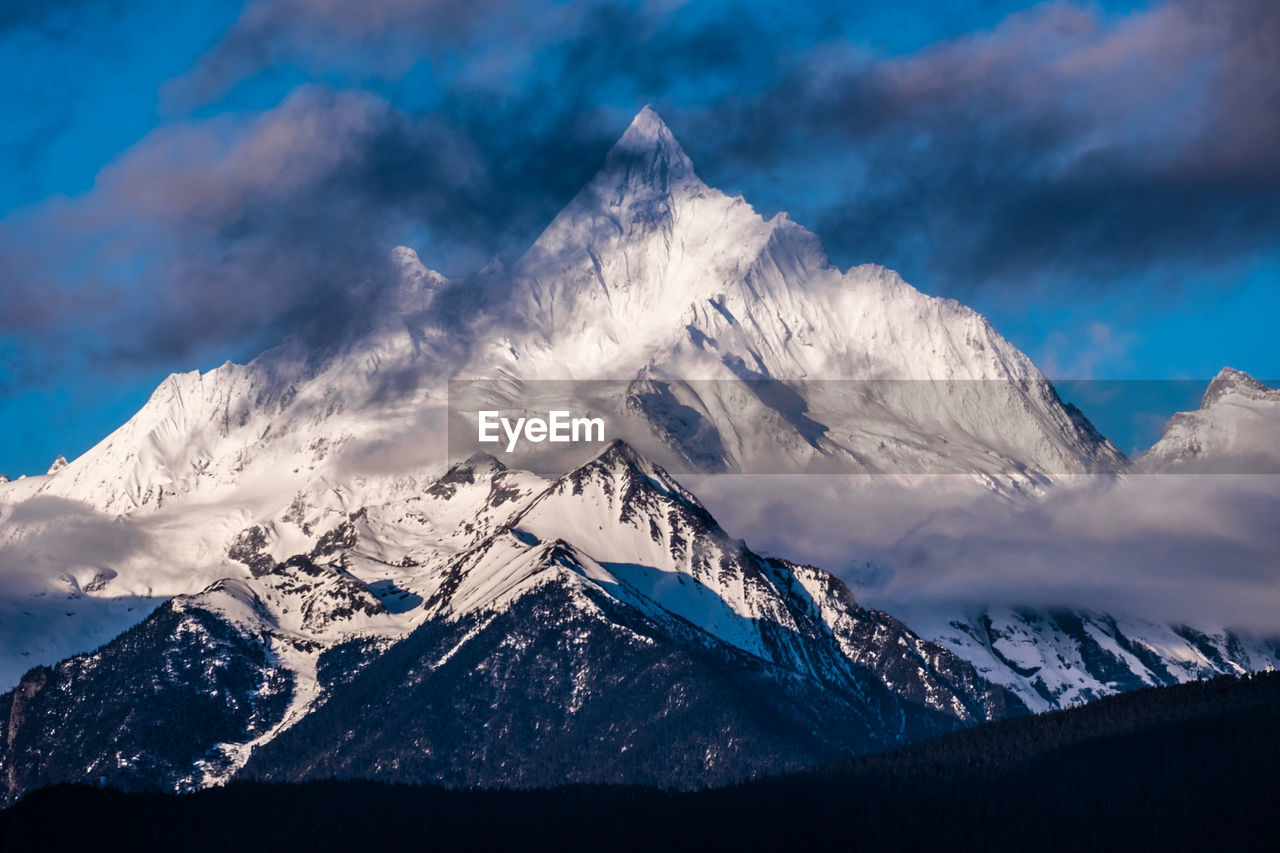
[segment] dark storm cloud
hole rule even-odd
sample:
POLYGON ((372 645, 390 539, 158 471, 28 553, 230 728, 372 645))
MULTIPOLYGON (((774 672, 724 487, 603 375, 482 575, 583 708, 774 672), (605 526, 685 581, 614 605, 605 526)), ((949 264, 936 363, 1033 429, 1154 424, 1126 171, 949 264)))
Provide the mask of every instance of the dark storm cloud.
POLYGON ((242 343, 286 327, 322 334, 332 331, 335 318, 349 315, 386 283, 384 233, 412 207, 415 215, 438 216, 445 208, 458 227, 477 226, 465 205, 454 204, 464 189, 482 181, 466 142, 437 124, 404 116, 376 98, 303 89, 275 109, 246 121, 223 118, 165 128, 154 133, 101 173, 94 189, 83 197, 51 202, 9 222, 0 241, 0 267, 6 274, 6 309, 0 316, 0 333, 52 340, 76 332, 102 337, 98 344, 110 358, 181 362, 215 344, 242 343))
MULTIPOLYGON (((339 93, 320 87, 301 88, 269 111, 178 123, 156 130, 101 173, 93 191, 74 199, 54 199, 10 219, 0 233, 5 309, 0 315, 0 332, 37 342, 9 372, 14 383, 60 357, 59 343, 72 336, 96 358, 124 364, 174 365, 237 347, 248 354, 297 332, 323 341, 341 335, 395 279, 386 255, 395 243, 410 240, 428 265, 473 270, 495 253, 519 251, 591 175, 629 116, 600 108, 597 88, 626 78, 610 51, 621 50, 639 62, 644 29, 662 25, 639 11, 601 7, 575 12, 580 30, 523 71, 521 88, 509 91, 468 66, 469 83, 449 89, 429 112, 407 112, 370 93, 339 93), (632 45, 596 44, 598 32, 630 33, 632 45)), ((682 72, 680 57, 686 50, 705 53, 726 70, 743 57, 738 49, 715 46, 710 24, 671 37, 664 61, 651 63, 644 77, 660 89, 682 72)), ((342 31, 347 21, 338 5, 321 7, 330 30, 342 31)), ((357 36, 370 38, 366 20, 357 36)), ((415 6, 394 7, 408 15, 415 6)))
POLYGON ((437 254, 476 267, 511 240, 526 240, 585 179, 606 149, 613 130, 587 110, 537 111, 535 103, 506 106, 506 119, 529 112, 530 130, 503 128, 499 117, 479 108, 450 116, 408 114, 373 95, 341 93, 314 87, 297 90, 278 107, 249 117, 229 116, 175 125, 154 132, 101 173, 92 192, 72 199, 55 199, 9 219, 0 231, 0 278, 4 299, 0 333, 33 342, 9 368, 8 383, 34 382, 40 369, 57 369, 61 356, 77 348, 114 363, 172 366, 236 346, 251 353, 295 333, 322 342, 345 334, 398 279, 389 262, 389 249, 412 233, 429 265, 437 254))
MULTIPOLYGON (((870 53, 846 39, 856 15, 838 4, 802 3, 781 19, 749 5, 704 12, 713 6, 610 2, 580 4, 415 2, 386 0, 359 14, 336 0, 257 0, 192 78, 193 92, 216 91, 265 63, 333 55, 338 44, 385 74, 400 71, 415 59, 467 55, 440 109, 472 139, 491 139, 505 127, 551 115, 544 129, 560 134, 528 168, 503 174, 507 216, 529 224, 564 198, 584 171, 559 165, 603 145, 596 126, 584 146, 568 116, 589 112, 611 97, 657 102, 689 145, 701 171, 752 191, 764 175, 791 175, 792 199, 779 190, 763 202, 801 211, 842 262, 882 261, 951 291, 1011 282, 1109 282, 1138 272, 1177 278, 1261 250, 1273 250, 1280 217, 1280 5, 1266 0, 1173 0, 1121 16, 1067 2, 1045 3, 1012 15, 996 27, 893 58, 870 53), (808 183, 846 188, 806 200, 808 183)), ((481 141, 490 164, 510 162, 509 152, 481 141)))
POLYGON ((1280 219, 1278 8, 1266 0, 1177 0, 1117 18, 1064 2, 1035 7, 986 30, 894 58, 866 51, 838 35, 842 6, 816 2, 779 17, 764 7, 671 6, 655 3, 374 2, 357 6, 335 0, 256 0, 212 52, 168 96, 197 104, 274 64, 346 66, 386 77, 426 60, 439 87, 423 108, 396 107, 380 96, 305 88, 264 113, 176 123, 153 132, 102 173, 92 192, 9 217, 0 228, 1 332, 31 341, 12 377, 58 357, 64 340, 83 329, 102 358, 172 366, 236 348, 247 354, 298 329, 332 338, 391 280, 385 253, 395 242, 410 241, 428 265, 462 273, 494 254, 516 255, 590 175, 635 107, 652 100, 684 140, 704 176, 749 194, 762 187, 822 236, 839 262, 885 262, 938 291, 1013 281, 1111 281, 1137 272, 1204 269, 1253 252, 1273 250, 1280 219))
POLYGON ((906 57, 879 59, 831 47, 803 55, 775 86, 761 95, 730 100, 702 115, 702 135, 729 134, 722 155, 746 172, 808 155, 849 184, 844 198, 826 207, 816 228, 839 254, 939 274, 943 281, 985 284, 1040 278, 1110 280, 1156 267, 1210 266, 1249 252, 1274 249, 1280 218, 1280 4, 1250 0, 1178 0, 1114 20, 1072 4, 1048 4, 1011 17, 993 31, 946 43, 906 57))

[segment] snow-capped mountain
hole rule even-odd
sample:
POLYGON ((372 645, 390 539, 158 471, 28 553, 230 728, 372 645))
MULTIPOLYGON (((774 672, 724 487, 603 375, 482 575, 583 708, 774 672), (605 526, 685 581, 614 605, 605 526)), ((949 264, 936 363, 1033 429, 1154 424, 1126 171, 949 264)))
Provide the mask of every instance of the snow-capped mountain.
POLYGON ((966 471, 994 488, 1039 488, 1056 473, 1116 469, 1123 459, 984 318, 954 301, 928 298, 882 267, 832 268, 814 236, 782 215, 764 221, 746 203, 705 186, 663 122, 648 108, 637 115, 596 176, 508 271, 495 264, 467 282, 452 283, 424 267, 410 249, 396 250, 402 273, 398 287, 378 294, 350 333, 322 352, 291 341, 249 363, 169 376, 136 415, 89 451, 52 474, 0 485, 0 572, 23 578, 8 587, 45 595, 0 601, 0 679, 11 685, 25 669, 94 646, 167 597, 191 593, 242 570, 226 553, 236 535, 254 524, 288 531, 276 557, 304 551, 355 508, 393 503, 443 472, 448 377, 502 379, 512 402, 536 379, 626 379, 616 410, 647 450, 708 470, 748 469, 759 459, 783 465, 831 461, 839 470, 966 471), (287 514, 309 513, 310 534, 283 525, 287 514), (672 431, 672 409, 692 428, 672 431), (871 388, 827 380, 886 381, 871 388), (102 605, 129 596, 133 610, 102 605))
POLYGON ((473 784, 541 785, 572 780, 697 785, 810 764, 1024 711, 1016 698, 980 679, 969 665, 882 613, 860 609, 843 583, 818 569, 760 557, 726 534, 698 501, 661 470, 621 443, 551 483, 480 458, 454 469, 396 509, 416 515, 418 526, 458 524, 443 537, 458 549, 400 561, 395 583, 371 579, 390 507, 360 509, 306 553, 278 562, 267 556, 269 535, 259 526, 245 530, 232 549, 250 576, 217 582, 199 594, 174 598, 137 626, 97 651, 29 672, 16 690, 0 698, 4 798, 52 781, 102 781, 128 788, 185 790, 223 780, 239 772, 272 779, 347 776, 473 784))
MULTIPOLYGON (((982 316, 954 301, 927 297, 882 267, 864 266, 842 273, 829 264, 816 237, 781 214, 766 222, 744 201, 705 186, 661 119, 645 108, 610 152, 602 169, 508 272, 490 271, 454 290, 407 249, 396 252, 403 271, 401 287, 372 307, 362 332, 324 354, 283 346, 246 365, 169 377, 139 414, 53 479, 28 485, 26 490, 85 501, 112 514, 191 497, 204 502, 243 486, 257 475, 278 477, 286 457, 305 482, 354 441, 389 437, 433 424, 449 376, 537 379, 742 379, 819 382, 823 380, 920 380, 941 383, 985 382, 994 389, 976 401, 982 410, 937 411, 939 398, 902 391, 871 407, 876 419, 896 428, 902 442, 919 437, 923 456, 940 454, 929 441, 945 429, 954 455, 973 449, 970 469, 1011 478, 1023 473, 1118 469, 1123 458, 1079 416, 1062 405, 1030 360, 995 332, 982 316), (465 311, 478 286, 502 298, 507 310, 465 311)), ((875 470, 875 453, 856 454, 866 400, 814 401, 834 422, 819 425, 822 437, 803 436, 807 454, 844 455, 875 470)), ((721 411, 708 412, 732 462, 750 463, 746 421, 766 417, 770 428, 796 419, 764 398, 730 425, 721 411)))
MULTIPOLYGON (((1010 689, 1035 712, 1073 705, 1125 690, 1280 668, 1280 631, 1243 630, 1213 618, 1169 623, 1118 612, 1110 613, 1064 607, 1056 609, 978 605, 967 607, 908 606, 894 611, 923 636, 947 648, 972 664, 984 678, 1010 689)), ((1280 473, 1280 394, 1243 372, 1226 367, 1207 386, 1199 410, 1172 415, 1160 440, 1134 462, 1133 473, 1243 475, 1280 473)), ((1174 477, 1167 488, 1186 491, 1174 477)))
MULTIPOLYGON (((1053 609, 975 606, 964 608, 918 606, 896 611, 919 633, 969 661, 984 678, 1007 687, 1035 711, 1074 705, 1124 690, 1280 668, 1280 633, 1243 630, 1210 618, 1192 624, 1161 622, 1131 615, 1066 608, 1053 609)), ((1242 371, 1225 367, 1207 386, 1199 410, 1174 414, 1167 423, 1161 439, 1135 461, 1132 472, 1143 474, 1190 474, 1247 475, 1280 473, 1280 394, 1242 371)), ((1186 489, 1173 477, 1169 489, 1186 489)))
POLYGON ((1007 688, 1035 712, 1072 706, 1126 690, 1175 684, 1222 675, 1237 675, 1280 668, 1280 640, 1249 634, 1223 626, 1163 624, 1147 619, 1080 610, 974 606, 959 610, 922 607, 901 609, 898 613, 914 630, 972 664, 981 677, 1007 688))
POLYGON ((1280 390, 1271 389, 1246 373, 1228 367, 1222 369, 1207 387, 1198 411, 1176 413, 1167 423, 1159 441, 1137 460, 1137 469, 1141 471, 1167 473, 1280 473, 1280 390))
POLYGON ((632 379, 625 410, 667 441, 680 460, 706 470, 778 470, 783 460, 799 471, 819 463, 845 471, 970 473, 994 484, 1027 484, 1039 476, 1120 469, 1124 459, 1077 411, 1065 406, 1033 363, 996 332, 982 316, 954 301, 927 297, 881 266, 860 266, 843 273, 832 266, 815 236, 782 214, 765 221, 740 197, 731 197, 704 184, 666 125, 647 107, 635 118, 592 181, 571 201, 512 269, 510 308, 498 325, 487 327, 470 375, 525 379, 632 379), (696 422, 694 443, 669 429, 672 405, 696 422))
POLYGON ((942 619, 921 615, 919 634, 885 614, 863 609, 824 571, 759 556, 723 532, 697 500, 647 459, 650 452, 700 471, 811 470, 970 475, 947 485, 1025 496, 1051 487, 1060 475, 1121 472, 1126 461, 984 317, 954 301, 925 296, 882 267, 833 268, 815 237, 782 214, 765 221, 743 200, 707 187, 662 121, 648 108, 634 119, 597 174, 518 261, 451 283, 399 248, 399 286, 372 294, 368 314, 322 351, 293 340, 245 364, 169 376, 136 415, 84 455, 46 474, 0 485, 0 690, 11 686, 5 763, 10 793, 56 778, 107 778, 181 788, 217 782, 241 771, 278 779, 382 771, 398 778, 533 784, 551 779, 657 780, 656 743, 681 745, 670 784, 727 779, 908 739, 1018 709, 1001 684, 1038 709, 1132 686, 1274 663, 1265 647, 1236 654, 1235 639, 1130 625, 1100 614, 1029 615, 983 609, 942 619), (520 410, 541 380, 612 380, 611 412, 646 455, 615 445, 590 464, 550 479, 479 456, 450 467, 445 445, 450 378, 490 381, 497 404, 520 410), (198 706, 218 724, 146 758, 144 729, 167 711, 198 706), (160 702, 126 726, 115 716, 129 696, 154 688, 160 702), (78 752, 40 751, 68 731, 78 752), (551 755, 589 755, 577 772, 551 755), (614 726, 604 708, 635 709, 614 726), (395 708, 385 730, 365 722, 395 708))

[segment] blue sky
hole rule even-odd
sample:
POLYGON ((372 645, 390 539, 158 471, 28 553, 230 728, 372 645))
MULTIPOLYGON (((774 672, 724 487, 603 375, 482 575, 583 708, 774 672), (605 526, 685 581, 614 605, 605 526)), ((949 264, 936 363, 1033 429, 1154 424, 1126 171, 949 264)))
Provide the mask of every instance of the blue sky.
MULTIPOLYGON (((836 263, 884 262, 923 290, 971 303, 1056 379, 1208 379, 1227 364, 1266 378, 1280 377, 1273 327, 1280 304, 1280 132, 1280 12, 1266 0, 1093 3, 935 0, 917 3, 510 2, 506 0, 252 0, 248 3, 57 0, 0 12, 0 348, 0 473, 41 473, 59 452, 73 458, 124 421, 165 374, 246 359, 298 328, 326 331, 353 311, 350 282, 373 275, 389 246, 404 242, 448 275, 466 274, 495 254, 513 258, 584 181, 639 106, 655 104, 709 183, 744 196, 767 215, 782 209, 820 235, 836 263)), ((1150 437, 1151 415, 1081 404, 1127 452, 1150 437)), ((1169 385, 1168 407, 1181 406, 1188 386, 1169 385)))

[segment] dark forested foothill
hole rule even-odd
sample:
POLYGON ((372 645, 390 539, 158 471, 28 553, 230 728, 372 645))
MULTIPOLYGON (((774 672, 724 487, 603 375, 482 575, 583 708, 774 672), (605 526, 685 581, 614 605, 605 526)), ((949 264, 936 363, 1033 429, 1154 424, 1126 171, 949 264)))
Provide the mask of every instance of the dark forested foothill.
POLYGON ((350 781, 271 785, 243 782, 190 795, 139 794, 72 786, 39 789, 0 815, 0 850, 448 850, 802 849, 817 843, 939 849, 1274 849, 1277 830, 1275 773, 1280 764, 1280 673, 1265 674, 1129 692, 1066 711, 981 726, 905 748, 827 767, 731 787, 679 793, 636 787, 588 786, 518 791, 462 791, 350 781))

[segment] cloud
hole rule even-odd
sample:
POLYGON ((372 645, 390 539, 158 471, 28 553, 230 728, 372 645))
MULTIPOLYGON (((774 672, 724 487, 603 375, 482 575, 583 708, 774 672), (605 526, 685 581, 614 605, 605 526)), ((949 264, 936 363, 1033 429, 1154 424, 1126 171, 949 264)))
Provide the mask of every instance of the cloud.
POLYGON ((293 64, 328 73, 335 68, 356 68, 388 79, 402 75, 419 62, 462 62, 471 78, 512 70, 538 48, 578 30, 582 18, 596 3, 570 4, 556 2, 495 0, 382 0, 356 4, 340 0, 250 0, 233 26, 190 73, 173 83, 170 97, 199 102, 218 98, 234 85, 266 69, 293 64))
POLYGON ((395 280, 385 253, 410 223, 430 222, 442 237, 469 231, 492 233, 491 190, 467 140, 441 122, 400 112, 378 97, 304 87, 275 108, 250 116, 224 116, 169 126, 153 132, 100 174, 93 190, 78 198, 53 200, 8 221, 0 239, 0 270, 4 271, 6 309, 0 317, 0 333, 42 342, 46 349, 73 332, 106 360, 179 364, 228 344, 272 344, 288 330, 322 339, 342 332, 351 318, 395 280))
POLYGON ((1280 630, 1280 533, 1271 520, 1280 509, 1280 476, 1160 475, 1128 477, 1117 481, 1084 479, 1035 502, 1011 502, 967 485, 958 478, 936 477, 906 485, 887 478, 783 477, 712 477, 689 483, 732 535, 746 534, 750 546, 826 568, 848 579, 863 602, 887 609, 923 605, 1003 605, 1027 607, 1078 607, 1160 620, 1220 625, 1267 631, 1280 630))
POLYGON ((51 582, 64 574, 75 575, 78 583, 88 583, 97 571, 142 552, 151 546, 150 538, 131 524, 104 516, 77 502, 58 498, 37 496, 13 507, 3 519, 8 537, 0 545, 0 574, 4 579, 4 598, 16 598, 47 590, 51 582))
MULTIPOLYGON (((962 295, 974 287, 1093 284, 1101 289, 1138 274, 1156 278, 1167 288, 1260 251, 1273 251, 1280 218, 1280 108, 1279 11, 1269 0, 1173 0, 1120 15, 1070 2, 1049 2, 1010 15, 993 28, 941 41, 901 56, 885 56, 831 33, 855 31, 859 13, 825 2, 802 3, 779 21, 748 5, 729 15, 716 5, 611 2, 572 5, 487 1, 473 4, 382 1, 355 15, 348 3, 257 0, 187 81, 206 95, 275 64, 355 65, 377 75, 399 75, 416 62, 427 62, 449 91, 433 108, 470 132, 493 131, 576 109, 588 113, 606 103, 657 101, 689 145, 701 170, 744 190, 767 207, 802 208, 797 218, 819 231, 839 262, 884 262, 937 289, 962 295), (492 125, 477 119, 479 109, 493 111, 492 125)), ((517 177, 512 209, 547 211, 535 193, 563 198, 564 184, 544 182, 524 196, 517 177)), ((561 150, 550 144, 543 165, 584 150, 572 133, 561 150)), ((542 123, 544 131, 564 131, 571 121, 542 123)))
POLYGON ((1114 371, 1117 365, 1124 365, 1129 348, 1134 342, 1134 335, 1117 332, 1110 324, 1097 321, 1088 323, 1083 335, 1084 346, 1064 332, 1056 331, 1049 334, 1043 344, 1041 357, 1035 360, 1045 375, 1052 377, 1071 377, 1077 380, 1095 379, 1099 368, 1108 368, 1114 371))
MULTIPOLYGON (((592 174, 632 111, 601 106, 598 88, 620 78, 610 51, 640 48, 594 43, 597 26, 633 34, 661 24, 647 10, 599 6, 575 7, 576 28, 552 32, 566 18, 554 11, 496 25, 503 51, 516 47, 504 73, 494 76, 492 51, 476 49, 457 70, 455 84, 430 108, 406 109, 373 92, 303 86, 266 111, 215 111, 212 118, 177 120, 154 130, 101 172, 93 189, 80 197, 53 198, 0 224, 0 280, 6 303, 0 334, 26 342, 8 377, 9 386, 33 386, 78 355, 100 370, 116 365, 172 366, 253 353, 293 333, 324 342, 339 337, 396 278, 386 265, 387 251, 399 242, 414 244, 428 264, 453 272, 474 270, 494 254, 520 251, 592 174), (520 50, 531 45, 549 45, 547 54, 520 50)), ((364 43, 394 30, 438 44, 452 37, 494 39, 484 4, 381 4, 375 14, 352 15, 348 4, 252 3, 206 65, 234 53, 245 74, 272 57, 341 40, 364 43)), ((679 57, 694 49, 714 52, 709 21, 673 38, 675 54, 644 73, 656 87, 678 75, 679 57)), ((718 65, 730 66, 743 54, 720 50, 718 65)))
POLYGON ((1185 265, 1210 266, 1259 249, 1273 250, 1280 211, 1280 156, 1275 145, 1280 79, 1274 46, 1280 32, 1276 5, 1250 0, 1174 0, 1113 19, 1090 7, 1051 2, 1011 16, 994 29, 943 43, 904 57, 882 58, 831 45, 805 53, 771 90, 727 101, 699 117, 707 135, 716 127, 728 137, 724 150, 744 174, 806 155, 842 187, 841 197, 826 204, 816 228, 837 252, 895 265, 949 284, 1027 283, 1046 278, 1109 282, 1157 268, 1177 276, 1185 265))

